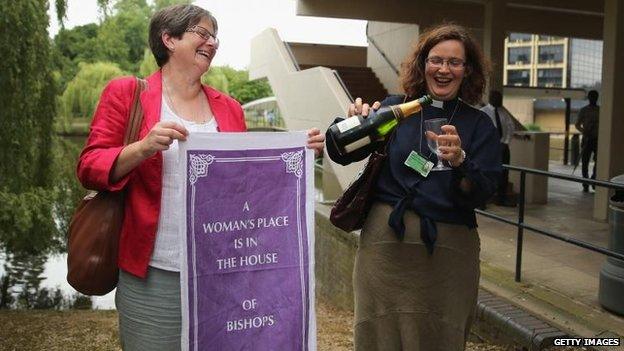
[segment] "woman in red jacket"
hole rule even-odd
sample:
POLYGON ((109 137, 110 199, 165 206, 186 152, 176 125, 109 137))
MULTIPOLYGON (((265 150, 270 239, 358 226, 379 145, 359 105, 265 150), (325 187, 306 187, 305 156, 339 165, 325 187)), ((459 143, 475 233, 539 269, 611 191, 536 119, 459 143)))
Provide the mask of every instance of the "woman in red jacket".
MULTIPOLYGON (((125 215, 121 236, 118 262, 120 273, 115 302, 119 313, 120 337, 123 350, 176 350, 180 348, 181 317, 180 307, 179 256, 177 221, 178 212, 174 205, 176 197, 180 196, 181 184, 174 179, 178 141, 184 141, 190 132, 246 132, 243 112, 239 103, 230 97, 200 83, 201 76, 208 70, 219 45, 217 37, 217 21, 208 11, 193 5, 175 5, 161 10, 152 17, 149 30, 149 45, 161 70, 147 78, 148 87, 139 96, 144 115, 137 142, 124 146, 123 140, 137 79, 128 77, 112 80, 104 90, 93 119, 87 144, 81 154, 78 166, 78 177, 85 188, 112 191, 127 189, 125 215)), ((309 130, 308 147, 313 148, 318 155, 322 152, 324 139, 317 128, 309 130)))

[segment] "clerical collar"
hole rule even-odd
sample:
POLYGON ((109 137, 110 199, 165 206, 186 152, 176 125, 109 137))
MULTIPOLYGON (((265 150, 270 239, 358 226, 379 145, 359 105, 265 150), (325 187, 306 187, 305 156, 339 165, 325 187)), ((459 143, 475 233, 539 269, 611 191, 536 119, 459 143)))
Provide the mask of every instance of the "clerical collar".
POLYGON ((447 110, 450 108, 454 108, 459 99, 458 97, 454 97, 456 98, 446 101, 432 99, 432 101, 431 106, 440 109, 447 110))

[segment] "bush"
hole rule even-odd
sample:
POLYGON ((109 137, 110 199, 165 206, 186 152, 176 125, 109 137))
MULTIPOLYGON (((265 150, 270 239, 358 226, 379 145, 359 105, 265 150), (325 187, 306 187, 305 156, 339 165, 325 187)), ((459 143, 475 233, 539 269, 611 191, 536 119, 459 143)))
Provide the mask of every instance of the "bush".
POLYGON ((60 98, 60 113, 59 126, 62 131, 69 131, 72 118, 91 117, 94 112, 101 93, 106 84, 113 78, 124 75, 124 73, 115 63, 101 62, 96 63, 83 63, 79 64, 79 70, 75 77, 68 83, 67 87, 60 98))
POLYGON ((533 131, 538 132, 542 131, 541 127, 538 125, 534 123, 528 123, 524 125, 527 131, 533 131))

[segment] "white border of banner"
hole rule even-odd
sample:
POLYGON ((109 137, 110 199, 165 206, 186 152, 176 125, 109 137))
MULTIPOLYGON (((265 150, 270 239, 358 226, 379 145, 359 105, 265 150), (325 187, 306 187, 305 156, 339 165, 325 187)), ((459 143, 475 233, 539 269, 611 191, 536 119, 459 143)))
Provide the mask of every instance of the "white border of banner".
MULTIPOLYGON (((189 351, 189 328, 188 277, 186 234, 186 203, 188 178, 186 153, 190 150, 206 151, 211 150, 242 150, 279 149, 295 147, 305 147, 307 138, 307 132, 254 132, 252 133, 196 133, 189 135, 186 142, 179 142, 178 165, 177 174, 184 183, 181 199, 180 208, 184 209, 180 218, 180 268, 182 323, 182 350, 189 351)), ((314 241, 314 231, 315 227, 314 216, 314 154, 312 150, 306 149, 305 168, 306 205, 305 222, 307 226, 308 252, 308 300, 303 299, 304 306, 303 311, 305 318, 307 313, 307 324, 304 320, 303 327, 308 324, 308 331, 303 330, 303 336, 308 338, 308 350, 316 350, 315 282, 314 268, 315 264, 314 241), (308 303, 308 310, 304 307, 308 303)), ((281 159, 277 157, 255 157, 236 159, 215 159, 215 162, 229 162, 251 161, 263 159, 281 159)), ((300 257, 303 257, 303 246, 300 242, 300 257)), ((302 221, 298 220, 298 231, 300 234, 302 221)), ((301 278, 306 279, 302 271, 301 278)), ((298 185, 298 192, 301 183, 299 180, 298 185)), ((297 211, 299 217, 302 211, 297 211)), ((305 281, 301 281, 304 287, 305 281)))

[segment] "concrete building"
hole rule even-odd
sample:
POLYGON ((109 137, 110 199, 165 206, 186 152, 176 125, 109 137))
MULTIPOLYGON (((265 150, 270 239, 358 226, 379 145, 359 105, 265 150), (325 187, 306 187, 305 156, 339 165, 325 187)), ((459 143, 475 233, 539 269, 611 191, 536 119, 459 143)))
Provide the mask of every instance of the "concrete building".
POLYGON ((504 74, 503 83, 507 86, 522 86, 555 88, 583 88, 588 90, 599 88, 602 74, 602 42, 598 40, 592 40, 523 33, 510 33, 505 40, 504 74))
MULTIPOLYGON (((357 1, 297 0, 298 15, 360 19, 369 20, 367 35, 370 43, 366 51, 366 66, 371 69, 389 92, 396 91, 396 71, 419 31, 444 21, 451 21, 469 28, 477 38, 481 38, 486 55, 492 59, 494 70, 489 82, 490 89, 503 90, 505 79, 505 39, 509 33, 538 33, 543 36, 577 38, 603 41, 600 126, 598 153, 598 179, 608 179, 624 172, 624 158, 618 152, 622 147, 620 135, 624 134, 624 100, 620 97, 624 89, 624 75, 617 74, 617 68, 624 66, 624 2, 617 0, 508 0, 396 0, 388 1, 364 0, 357 1)), ((276 32, 263 32, 252 45, 251 78, 268 77, 275 93, 289 129, 315 126, 326 127, 334 117, 345 114, 349 95, 333 69, 320 67, 301 70, 294 64, 295 60, 276 32), (318 110, 309 112, 312 103, 318 110)), ((545 60, 533 79, 554 86, 557 79, 567 80, 556 61, 561 52, 555 47, 544 49, 545 60)), ((601 219, 607 218, 608 192, 604 189, 597 189, 594 205, 594 217, 601 219)), ((328 165, 342 188, 348 184, 357 165, 351 168, 328 165)), ((551 44, 560 45, 557 38, 551 39, 551 44)), ((562 50, 570 50, 572 45, 568 42, 562 50)), ((545 92, 555 97, 562 92, 545 92)))

